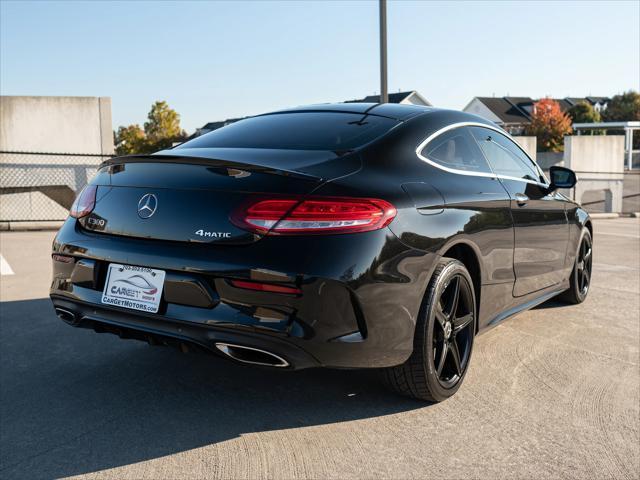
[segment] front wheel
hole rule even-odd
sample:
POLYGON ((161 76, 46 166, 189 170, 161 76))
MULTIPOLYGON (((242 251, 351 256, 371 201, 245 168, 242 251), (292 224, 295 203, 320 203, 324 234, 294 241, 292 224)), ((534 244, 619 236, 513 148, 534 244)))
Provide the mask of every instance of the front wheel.
POLYGON ((582 303, 586 298, 588 294, 591 282, 592 265, 593 261, 592 254, 592 238, 588 229, 584 227, 581 237, 578 250, 570 279, 570 285, 569 289, 562 293, 560 298, 568 303, 575 304, 582 303))
POLYGON ((418 319, 414 339, 414 350, 410 358, 403 364, 383 370, 385 382, 398 393, 420 399, 437 402, 447 399, 458 390, 466 374, 470 361, 475 333, 476 313, 475 295, 472 280, 465 266, 457 260, 443 257, 432 276, 418 319))

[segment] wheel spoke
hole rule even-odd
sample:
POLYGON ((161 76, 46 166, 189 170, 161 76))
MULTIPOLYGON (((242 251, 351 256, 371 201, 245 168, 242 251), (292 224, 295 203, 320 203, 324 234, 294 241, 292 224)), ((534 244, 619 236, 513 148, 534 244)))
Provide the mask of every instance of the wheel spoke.
POLYGON ((592 249, 591 248, 587 246, 587 250, 585 254, 583 259, 585 263, 590 259, 592 253, 592 249))
POLYGON ((456 332, 460 331, 469 325, 473 320, 473 315, 474 314, 470 313, 469 314, 456 318, 453 321, 454 328, 454 332, 456 332))
POLYGON ((443 330, 446 322, 446 316, 442 309, 439 300, 436 305, 435 312, 435 317, 437 321, 443 330))
POLYGON ((442 349, 438 363, 437 362, 436 369, 437 375, 439 378, 441 374, 445 363, 448 352, 448 345, 446 341, 444 341, 442 345, 442 349))
POLYGON ((464 369, 463 360, 468 359, 470 346, 473 338, 473 334, 467 335, 468 329, 473 327, 475 319, 475 309, 473 303, 473 295, 472 286, 462 274, 456 273, 441 291, 440 297, 433 307, 433 314, 435 318, 433 329, 433 345, 432 356, 438 381, 447 388, 459 381, 463 374, 464 369))
POLYGON ((462 370, 460 356, 458 347, 457 343, 454 338, 454 340, 450 343, 450 346, 449 351, 451 352, 451 356, 453 360, 454 366, 457 374, 460 375, 462 374, 462 370))
POLYGON ((446 314, 447 318, 451 319, 455 318, 456 311, 458 306, 460 289, 460 276, 456 276, 452 279, 448 288, 452 289, 450 302, 449 303, 446 314))
POLYGON ((579 281, 579 285, 580 291, 582 291, 587 287, 588 283, 588 273, 586 269, 583 269, 580 273, 579 281))

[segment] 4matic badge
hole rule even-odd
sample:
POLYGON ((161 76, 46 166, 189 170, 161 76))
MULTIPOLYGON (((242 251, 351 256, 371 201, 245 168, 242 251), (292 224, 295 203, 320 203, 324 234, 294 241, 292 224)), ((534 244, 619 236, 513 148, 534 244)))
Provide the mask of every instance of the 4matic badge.
POLYGON ((195 235, 197 235, 201 237, 218 238, 231 238, 231 233, 229 232, 219 232, 205 231, 202 229, 195 231, 195 235))

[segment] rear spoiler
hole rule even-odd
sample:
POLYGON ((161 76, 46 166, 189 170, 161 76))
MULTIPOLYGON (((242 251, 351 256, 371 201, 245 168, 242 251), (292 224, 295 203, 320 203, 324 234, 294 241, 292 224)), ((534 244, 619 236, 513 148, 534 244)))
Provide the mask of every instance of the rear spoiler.
POLYGON ((258 165, 250 163, 193 156, 169 154, 136 154, 132 155, 120 156, 110 158, 102 162, 99 167, 101 168, 130 163, 172 163, 209 166, 207 167, 234 169, 278 175, 283 176, 300 179, 321 182, 324 178, 314 175, 290 170, 258 165))

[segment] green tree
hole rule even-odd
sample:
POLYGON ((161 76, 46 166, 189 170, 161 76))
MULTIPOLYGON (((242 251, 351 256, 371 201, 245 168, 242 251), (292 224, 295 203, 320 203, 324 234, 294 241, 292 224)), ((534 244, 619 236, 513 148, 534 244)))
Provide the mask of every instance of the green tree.
POLYGON ((180 129, 180 116, 176 111, 170 108, 166 101, 156 101, 152 106, 148 116, 148 120, 144 125, 145 134, 149 143, 159 150, 171 147, 173 143, 183 141, 186 137, 186 133, 180 129))
POLYGON ((544 98, 535 103, 531 119, 531 123, 527 129, 527 134, 532 135, 537 137, 538 148, 542 151, 562 151, 564 146, 564 136, 571 134, 572 130, 570 117, 562 111, 559 104, 555 100, 548 98, 544 98))
POLYGON ((568 116, 572 119, 572 123, 596 123, 601 122, 601 116, 599 112, 594 109, 592 105, 585 101, 581 101, 568 110, 568 116))
MULTIPOLYGON (((581 101, 568 110, 567 112, 573 123, 598 123, 602 121, 600 113, 596 110, 595 110, 591 104, 585 101, 581 101)), ((592 135, 602 135, 605 133, 601 130, 584 130, 581 132, 592 135)))
POLYGON ((116 153, 120 155, 127 154, 146 154, 169 148, 175 143, 183 142, 187 136, 185 131, 180 128, 180 116, 176 111, 170 108, 166 101, 156 101, 152 106, 148 114, 148 121, 144 123, 144 131, 137 124, 119 127, 115 135, 116 153))
POLYGON ((127 155, 139 153, 146 153, 149 149, 145 133, 139 125, 135 124, 134 125, 124 126, 120 126, 115 134, 115 142, 116 146, 115 150, 117 155, 127 155))
POLYGON ((640 121, 640 94, 632 90, 614 96, 608 104, 607 108, 604 110, 603 115, 604 120, 609 122, 622 121, 640 121))

